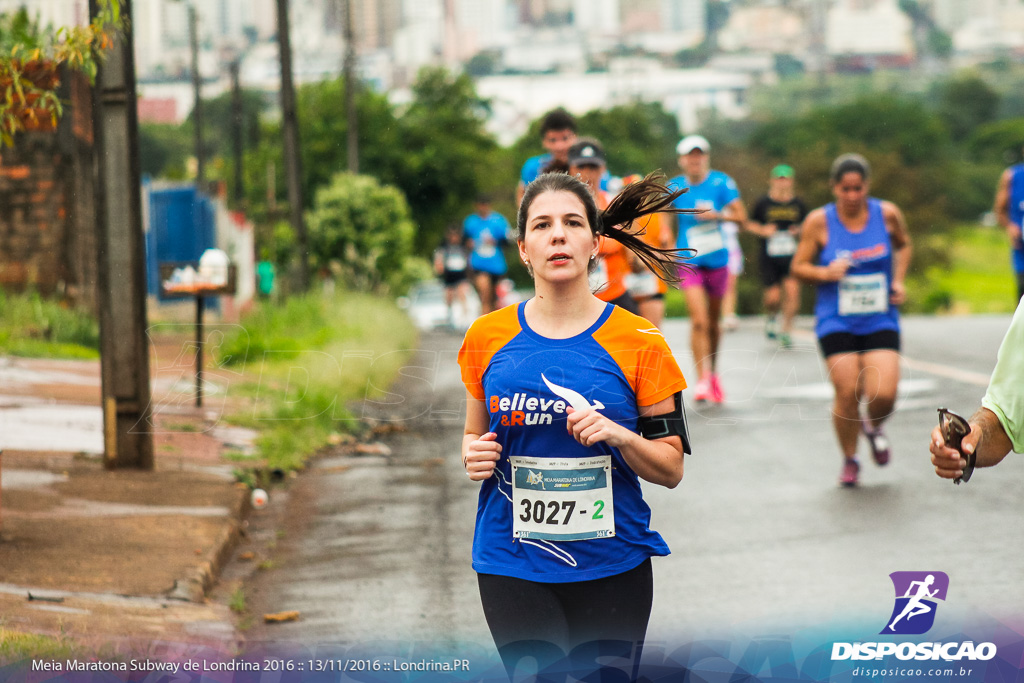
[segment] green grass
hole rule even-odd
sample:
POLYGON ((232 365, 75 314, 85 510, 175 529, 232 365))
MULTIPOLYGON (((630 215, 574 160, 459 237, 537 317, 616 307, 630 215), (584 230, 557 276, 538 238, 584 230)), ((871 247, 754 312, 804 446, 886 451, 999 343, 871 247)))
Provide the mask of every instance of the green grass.
POLYGON ((918 264, 918 273, 924 273, 908 281, 908 310, 919 312, 985 313, 1012 313, 1016 304, 1016 286, 1012 269, 1008 241, 1003 230, 972 225, 962 225, 957 228, 951 236, 943 235, 930 236, 932 246, 949 254, 950 265, 931 265, 923 268, 918 264))
MULTIPOLYGON (((925 244, 918 242, 918 247, 927 246, 931 249, 917 249, 911 275, 907 280, 908 300, 901 310, 906 313, 1013 313, 1016 305, 1016 285, 1012 269, 1008 242, 1004 230, 965 223, 951 233, 927 236, 925 244), (949 257, 949 264, 925 264, 921 262, 922 254, 930 251, 946 252, 949 257)), ((762 288, 749 268, 739 279, 739 314, 759 313, 762 288)), ((676 287, 671 287, 666 294, 666 317, 685 317, 687 313, 683 293, 676 287)), ((814 288, 806 285, 802 293, 802 313, 813 312, 814 288)), ((747 249, 748 264, 752 250, 747 249)))
POLYGON ((229 597, 228 606, 231 610, 237 614, 242 614, 246 612, 247 606, 245 594, 242 586, 237 586, 229 597))
POLYGON ((72 642, 63 637, 59 638, 15 631, 0 627, 0 666, 32 659, 49 659, 62 660, 73 658, 75 650, 72 642))
POLYGON ((665 317, 670 318, 685 317, 688 313, 684 295, 678 286, 669 286, 669 288, 665 295, 665 317))
POLYGON ((379 397, 411 355, 417 333, 406 315, 392 301, 367 295, 343 292, 328 300, 316 294, 290 300, 283 306, 262 306, 242 321, 241 330, 226 339, 221 348, 221 362, 246 363, 246 373, 255 379, 232 390, 249 401, 247 410, 228 416, 231 423, 259 430, 257 441, 258 457, 269 466, 289 470, 301 468, 306 458, 326 445, 332 432, 349 431, 357 425, 347 406, 361 399, 379 397))
POLYGON ((32 292, 17 294, 0 290, 0 354, 34 357, 85 359, 94 359, 99 357, 99 323, 90 313, 69 307, 59 300, 42 298, 38 293, 32 292))

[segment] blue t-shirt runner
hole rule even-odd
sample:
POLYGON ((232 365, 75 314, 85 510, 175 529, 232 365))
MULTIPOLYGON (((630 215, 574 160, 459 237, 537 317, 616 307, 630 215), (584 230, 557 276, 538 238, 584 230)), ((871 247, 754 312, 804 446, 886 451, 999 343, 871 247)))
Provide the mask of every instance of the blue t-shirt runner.
POLYGON ((473 241, 473 248, 469 264, 473 270, 498 276, 506 274, 507 266, 502 248, 511 241, 511 229, 506 217, 492 210, 485 217, 477 213, 469 215, 464 221, 463 228, 464 237, 473 241))
MULTIPOLYGON (((678 228, 676 246, 681 249, 693 249, 697 251, 696 256, 688 262, 689 266, 709 269, 714 269, 728 266, 729 256, 725 235, 720 221, 699 220, 695 214, 677 214, 678 228)), ((721 211, 731 202, 740 196, 737 185, 733 179, 723 172, 711 170, 701 183, 691 186, 685 174, 677 176, 670 181, 669 186, 672 190, 690 188, 687 192, 678 197, 673 203, 674 208, 689 209, 704 209, 712 211, 721 211)))

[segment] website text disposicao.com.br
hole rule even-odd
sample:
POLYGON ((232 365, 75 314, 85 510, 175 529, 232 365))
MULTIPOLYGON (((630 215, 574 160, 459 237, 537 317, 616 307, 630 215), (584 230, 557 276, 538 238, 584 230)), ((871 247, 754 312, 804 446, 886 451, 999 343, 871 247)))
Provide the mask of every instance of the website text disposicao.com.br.
POLYGON ((914 667, 895 666, 887 667, 870 667, 864 666, 851 669, 852 678, 864 678, 873 679, 881 677, 889 677, 899 680, 933 677, 951 678, 956 677, 968 677, 972 675, 973 667, 956 666, 914 667))

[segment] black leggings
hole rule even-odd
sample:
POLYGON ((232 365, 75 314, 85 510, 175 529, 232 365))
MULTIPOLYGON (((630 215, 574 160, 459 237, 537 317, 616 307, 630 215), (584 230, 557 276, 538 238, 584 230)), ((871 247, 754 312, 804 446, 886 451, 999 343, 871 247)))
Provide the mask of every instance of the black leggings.
POLYGON ((552 674, 557 681, 559 672, 599 669, 595 662, 599 654, 623 665, 615 667, 634 678, 652 607, 653 581, 651 562, 649 558, 635 568, 614 576, 588 581, 565 583, 543 583, 498 575, 478 574, 478 581, 485 618, 506 669, 512 679, 517 664, 526 659, 536 663, 537 671, 552 674))

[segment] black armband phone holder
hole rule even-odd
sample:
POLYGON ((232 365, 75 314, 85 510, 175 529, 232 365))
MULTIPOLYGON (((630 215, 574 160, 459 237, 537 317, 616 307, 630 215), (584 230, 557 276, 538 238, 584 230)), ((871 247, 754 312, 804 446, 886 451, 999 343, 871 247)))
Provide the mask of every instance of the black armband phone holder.
POLYGON ((638 421, 639 432, 645 439, 656 439, 671 436, 680 436, 684 454, 691 454, 691 448, 689 439, 685 413, 681 392, 677 392, 674 396, 675 407, 672 413, 646 417, 641 416, 638 421))

